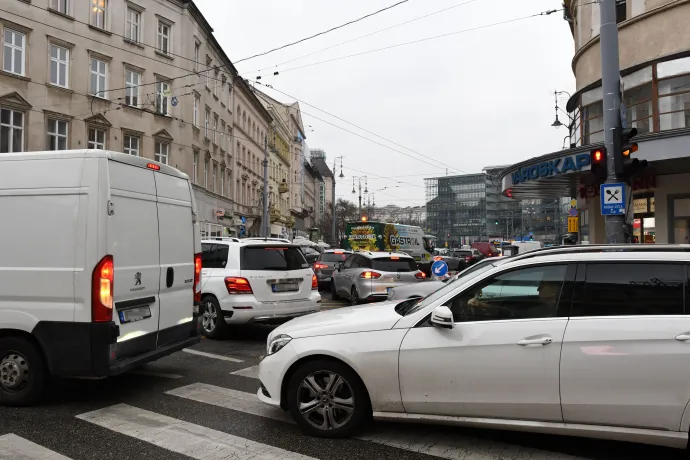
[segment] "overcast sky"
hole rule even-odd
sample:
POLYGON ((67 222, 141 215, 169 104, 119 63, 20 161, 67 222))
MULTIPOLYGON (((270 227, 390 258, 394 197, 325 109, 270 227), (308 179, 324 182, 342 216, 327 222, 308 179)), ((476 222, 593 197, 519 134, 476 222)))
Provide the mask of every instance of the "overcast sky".
MULTIPOLYGON (((494 26, 327 63, 320 62, 375 49, 510 20, 562 7, 559 0, 410 0, 404 4, 344 28, 291 47, 236 64, 241 75, 251 80, 262 74, 261 81, 291 96, 266 90, 277 99, 286 102, 299 99, 309 147, 325 149, 329 163, 342 154, 345 178, 338 182, 336 194, 355 201, 357 196, 351 194, 353 177, 368 175, 368 189, 375 194, 376 204, 420 205, 425 203, 424 177, 454 174, 480 172, 484 166, 513 163, 561 149, 568 129, 550 127, 554 119, 553 90, 574 92, 574 79, 571 69, 573 38, 561 12, 494 26), (301 56, 451 7, 443 12, 302 58, 301 56), (339 129, 328 122, 405 153, 403 154, 339 129), (366 133, 343 120, 376 134, 366 133), (337 120, 319 109, 341 118, 337 120), (379 135, 399 145, 384 141, 379 135)), ((305 37, 394 4, 399 0, 194 0, 214 29, 217 39, 233 62, 305 37)))

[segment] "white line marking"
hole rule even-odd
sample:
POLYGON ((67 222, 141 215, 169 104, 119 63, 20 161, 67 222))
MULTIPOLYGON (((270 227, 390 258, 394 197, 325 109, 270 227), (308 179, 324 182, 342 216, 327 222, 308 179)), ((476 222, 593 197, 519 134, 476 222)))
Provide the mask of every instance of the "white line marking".
POLYGON ((256 365, 236 371, 235 371, 230 374, 234 375, 237 375, 250 378, 259 379, 259 367, 260 366, 256 365))
POLYGON ((135 370, 130 372, 130 374, 142 375, 173 379, 183 378, 184 376, 176 374, 163 373, 147 370, 141 369, 139 370, 135 370))
POLYGON ((209 353, 196 350, 192 349, 184 349, 182 351, 187 353, 225 361, 240 363, 244 361, 227 356, 209 353))
POLYGON ((124 404, 113 406, 77 416, 78 418, 113 431, 150 443, 168 450, 200 460, 226 460, 230 458, 252 460, 277 460, 281 459, 314 460, 313 458, 194 424, 124 404))
POLYGON ((0 459, 5 460, 70 460, 69 458, 11 433, 0 436, 0 459))
MULTIPOLYGON (((525 458, 559 460, 574 460, 580 458, 572 456, 523 447, 492 440, 462 436, 459 431, 434 432, 433 428, 429 429, 416 427, 408 428, 403 425, 392 426, 374 423, 368 430, 357 437, 358 439, 410 451, 452 460, 465 459, 487 460, 497 458, 525 458)), ((225 388, 201 383, 196 383, 167 392, 167 394, 250 414, 290 423, 294 423, 286 412, 260 402, 255 394, 225 388)))

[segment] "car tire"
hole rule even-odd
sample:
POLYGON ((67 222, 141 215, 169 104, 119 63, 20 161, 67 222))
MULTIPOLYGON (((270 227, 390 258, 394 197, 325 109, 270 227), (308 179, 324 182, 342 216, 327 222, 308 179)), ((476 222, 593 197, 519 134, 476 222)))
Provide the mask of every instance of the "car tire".
POLYGON ((332 300, 340 300, 340 296, 339 296, 335 287, 335 282, 333 281, 331 281, 330 288, 332 296, 332 300))
POLYGON ((202 328, 205 336, 212 339, 218 339, 223 337, 228 329, 224 319, 221 308, 218 301, 214 296, 208 295, 202 299, 203 308, 202 321, 202 328))
POLYGON ((36 403, 42 395, 45 386, 46 368, 44 357, 36 345, 26 338, 20 337, 5 337, 0 339, 0 405, 11 406, 27 406, 36 403))
POLYGON ((350 302, 351 306, 355 306, 361 303, 356 287, 353 286, 351 290, 350 297, 350 302))
POLYGON ((306 362, 294 372, 288 383, 287 396, 288 409, 293 419, 304 434, 324 438, 342 438, 351 436, 371 418, 371 406, 367 390, 359 377, 352 369, 340 362, 328 359, 320 359, 306 362), (328 385, 335 379, 337 387, 328 390, 328 385), (304 406, 314 403, 310 410, 305 411, 304 406))

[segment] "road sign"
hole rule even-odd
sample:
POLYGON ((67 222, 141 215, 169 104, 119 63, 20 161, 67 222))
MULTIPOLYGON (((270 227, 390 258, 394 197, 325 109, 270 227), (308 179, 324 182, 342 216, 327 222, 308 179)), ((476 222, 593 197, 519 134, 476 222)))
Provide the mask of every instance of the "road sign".
POLYGON ((171 100, 172 107, 173 106, 177 106, 179 102, 177 97, 173 97, 171 100))
POLYGON ((448 266, 445 261, 441 260, 436 260, 432 265, 431 269, 434 276, 442 277, 443 276, 448 272, 448 266))
POLYGON ((610 183, 608 184, 602 184, 600 188, 601 206, 601 215, 625 215, 625 185, 622 183, 610 183))
POLYGON ((579 231, 579 218, 577 217, 569 217, 568 220, 568 232, 571 233, 578 233, 579 231))
POLYGON ((571 199, 570 204, 571 207, 576 207, 577 205, 577 200, 575 199, 571 199))
POLYGON ((578 209, 573 207, 569 209, 568 213, 570 217, 577 217, 579 214, 578 209))

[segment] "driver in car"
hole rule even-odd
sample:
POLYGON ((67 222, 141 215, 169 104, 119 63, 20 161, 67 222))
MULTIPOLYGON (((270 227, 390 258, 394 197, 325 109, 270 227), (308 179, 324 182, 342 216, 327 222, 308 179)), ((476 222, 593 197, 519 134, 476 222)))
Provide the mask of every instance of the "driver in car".
MULTIPOLYGON (((537 317, 552 316, 554 308, 557 302, 562 282, 558 281, 542 281, 538 288, 538 301, 520 302, 519 308, 504 306, 500 298, 492 302, 485 301, 481 299, 482 291, 477 292, 474 297, 467 301, 468 313, 473 316, 487 316, 503 318, 513 318, 518 317, 532 318, 537 317)), ((519 296, 515 301, 515 303, 519 302, 519 296)))

